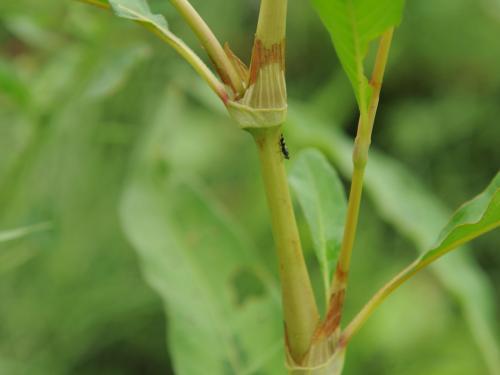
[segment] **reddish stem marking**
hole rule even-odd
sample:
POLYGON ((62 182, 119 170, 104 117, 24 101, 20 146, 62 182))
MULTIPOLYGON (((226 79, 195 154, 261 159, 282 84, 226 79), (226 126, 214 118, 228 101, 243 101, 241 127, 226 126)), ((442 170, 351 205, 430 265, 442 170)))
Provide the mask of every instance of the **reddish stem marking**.
POLYGON ((345 296, 345 289, 343 288, 333 293, 330 299, 330 303, 329 307, 322 330, 324 335, 327 337, 331 335, 340 325, 342 314, 341 308, 343 304, 345 296))
POLYGON ((285 68, 285 38, 281 42, 272 44, 269 48, 265 47, 260 39, 255 39, 252 54, 250 70, 249 85, 255 83, 258 77, 259 71, 265 66, 272 63, 279 63, 282 70, 286 69, 285 68))

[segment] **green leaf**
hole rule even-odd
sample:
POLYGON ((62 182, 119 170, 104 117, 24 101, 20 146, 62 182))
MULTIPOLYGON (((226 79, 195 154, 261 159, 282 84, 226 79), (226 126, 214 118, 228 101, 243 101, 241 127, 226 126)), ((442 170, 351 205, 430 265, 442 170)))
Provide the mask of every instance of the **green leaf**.
MULTIPOLYGON (((370 159, 365 178, 365 190, 380 215, 398 231, 413 242, 419 252, 423 253, 433 246, 436 238, 439 234, 438 230, 446 225, 450 212, 403 164, 373 149, 370 152, 370 159)), ((445 261, 435 263, 431 268, 445 288, 454 296, 460 305, 473 337, 490 369, 499 368, 500 348, 494 333, 496 331, 497 313, 494 302, 494 290, 469 252, 461 251, 449 255, 445 261)), ((349 177, 352 172, 352 141, 333 127, 318 120, 297 103, 293 103, 289 116, 288 135, 298 141, 305 147, 320 147, 343 175, 349 177)))
POLYGON ((41 223, 8 230, 0 231, 0 275, 21 265, 39 253, 35 248, 27 247, 13 248, 9 246, 11 241, 21 240, 35 233, 45 231, 51 229, 51 224, 47 222, 41 223))
POLYGON ((57 48, 58 43, 61 43, 61 36, 45 27, 37 20, 25 14, 20 14, 18 15, 9 15, 3 19, 4 25, 12 34, 25 43, 30 46, 44 50, 49 50, 52 48, 57 48))
POLYGON ((427 265, 448 252, 477 237, 500 226, 500 173, 498 173, 485 191, 472 200, 466 203, 459 209, 455 213, 441 234, 437 245, 423 255, 419 263, 421 265, 427 265))
POLYGON ((109 2, 117 16, 128 19, 141 22, 148 23, 161 30, 161 29, 168 30, 168 25, 166 20, 162 15, 154 14, 151 11, 146 1, 147 0, 109 0, 109 2))
MULTIPOLYGON (((455 213, 440 235, 437 244, 406 268, 376 293, 370 302, 365 306, 371 306, 368 311, 372 313, 375 306, 392 293, 400 286, 421 270, 444 255, 477 237, 500 226, 500 173, 498 173, 486 190, 475 198, 462 206, 455 213)), ((482 339, 479 343, 483 344, 483 340, 492 343, 493 347, 485 349, 481 344, 481 348, 485 351, 487 362, 491 373, 497 373, 498 368, 498 355, 495 355, 496 351, 495 340, 481 332, 482 339)), ((482 331, 486 328, 483 324, 473 326, 473 329, 482 331)), ((460 282, 467 288, 467 279, 463 278, 460 282)))
POLYGON ((211 198, 194 186, 183 182, 169 184, 146 177, 138 177, 126 188, 122 208, 122 219, 125 233, 139 254, 145 279, 159 294, 165 303, 169 319, 168 336, 176 373, 181 375, 210 374, 221 374, 230 369, 230 373, 247 373, 252 368, 266 368, 282 351, 279 301, 266 292, 263 282, 255 274, 249 249, 242 243, 218 208, 209 203, 211 198), (246 279, 258 292, 247 297, 239 296, 243 292, 238 289, 238 281, 246 279))
MULTIPOLYGON (((423 253, 433 246, 439 229, 445 226, 450 213, 448 209, 408 170, 398 162, 372 149, 365 181, 367 193, 384 219, 390 223, 401 233, 414 242, 419 252, 423 253)), ((497 323, 493 289, 469 251, 465 251, 468 245, 462 245, 463 250, 449 255, 445 261, 435 263, 431 268, 445 288, 454 296, 460 305, 471 332, 489 368, 494 369, 500 368, 500 349, 498 341, 494 334, 497 323)), ((350 145, 345 144, 347 139, 337 141, 337 150, 344 148, 343 157, 339 155, 336 159, 344 166, 338 167, 348 175, 351 168, 349 164, 350 145)))
POLYGON ((126 83, 134 69, 147 58, 150 56, 150 49, 142 45, 136 45, 134 46, 119 50, 100 63, 97 68, 95 75, 91 77, 83 95, 93 100, 99 100, 116 94, 126 83))
POLYGON ((300 204, 309 227, 313 242, 315 253, 321 268, 323 279, 325 294, 328 302, 330 281, 338 258, 343 232, 346 209, 346 199, 343 186, 336 172, 324 156, 319 151, 311 149, 300 152, 291 170, 289 180, 292 188, 300 204))
POLYGON ((364 60, 368 51, 369 43, 378 37, 386 30, 400 23, 405 0, 313 0, 313 4, 321 19, 329 32, 343 68, 351 82, 361 111, 366 110, 371 93, 371 89, 364 71, 364 60))
MULTIPOLYGON (((202 186, 176 174, 177 159, 170 167, 170 158, 161 151, 169 146, 172 128, 165 125, 177 118, 180 107, 176 92, 171 92, 159 110, 161 115, 147 133, 135 159, 135 171, 125 189, 121 204, 121 219, 124 232, 139 256, 145 279, 163 300, 168 318, 168 333, 169 350, 176 374, 183 375, 212 374, 280 374, 284 373, 283 337, 279 290, 274 279, 269 277, 249 241, 210 194, 202 186)), ((184 172, 191 168, 179 168, 184 172)))
POLYGON ((27 83, 23 81, 16 70, 15 66, 2 58, 0 58, 0 93, 6 95, 12 99, 19 104, 24 105, 28 103, 30 95, 29 87, 27 83))
POLYGON ((50 228, 50 223, 41 223, 9 230, 0 231, 0 243, 10 241, 16 240, 29 235, 33 233, 46 230, 50 228))

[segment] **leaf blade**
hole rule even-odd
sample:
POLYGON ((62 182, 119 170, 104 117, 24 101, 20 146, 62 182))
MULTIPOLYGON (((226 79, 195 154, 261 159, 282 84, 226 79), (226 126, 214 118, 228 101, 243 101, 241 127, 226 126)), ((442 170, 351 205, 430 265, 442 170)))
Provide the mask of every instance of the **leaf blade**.
POLYGON ((364 62, 370 42, 378 37, 389 28, 398 25, 401 19, 405 0, 314 0, 312 2, 323 23, 329 32, 340 62, 350 81, 356 97, 360 111, 364 112, 367 108, 372 90, 364 71, 364 62))
POLYGON ((263 369, 274 359, 276 352, 269 358, 265 356, 266 352, 251 344, 256 331, 262 340, 271 346, 281 342, 281 328, 279 316, 279 302, 267 294, 253 297, 240 306, 235 301, 232 279, 243 271, 249 272, 252 262, 244 247, 226 225, 214 208, 206 204, 207 196, 197 188, 188 183, 180 182, 168 187, 140 178, 132 182, 125 192, 122 208, 122 220, 127 236, 137 251, 142 263, 143 274, 148 282, 164 301, 169 318, 168 338, 177 374, 222 373, 229 367, 233 373, 245 373, 245 368, 256 366, 263 369), (258 321, 263 330, 249 329, 256 316, 260 317, 258 321), (249 314, 248 309, 256 310, 255 315, 249 314), (168 197, 175 197, 175 202, 169 202, 168 197))
POLYGON ((253 246, 206 189, 186 176, 185 164, 169 170, 169 174, 165 173, 164 163, 170 165, 172 156, 159 156, 158 151, 172 135, 172 129, 165 125, 165 118, 179 120, 181 101, 176 91, 168 93, 156 119, 137 150, 134 162, 134 172, 126 185, 120 207, 120 217, 124 232, 139 257, 143 275, 147 282, 160 297, 164 304, 169 325, 168 336, 169 348, 176 374, 184 375, 233 373, 250 374, 255 369, 264 374, 279 374, 283 369, 283 349, 281 312, 279 292, 274 279, 268 279, 259 258, 253 255, 253 246), (241 296, 239 284, 240 277, 259 287, 257 291, 248 296, 241 296), (260 341, 264 345, 254 345, 260 341))
POLYGON ((161 15, 152 13, 146 1, 147 0, 109 0, 110 5, 117 16, 128 19, 141 22, 149 23, 159 29, 163 29, 168 30, 168 25, 166 19, 161 15))
MULTIPOLYGON (((451 214, 446 206, 429 191, 425 187, 403 164, 372 148, 365 179, 365 190, 383 219, 415 244, 416 249, 422 254, 430 248, 439 234, 437 230, 445 226, 448 218, 451 214)), ((498 341, 494 334, 497 328, 497 324, 494 291, 490 282, 484 276, 476 261, 468 251, 460 251, 449 255, 446 261, 434 263, 431 268, 443 286, 459 303, 465 319, 477 346, 490 369, 500 368, 499 356, 500 348, 498 341)), ((288 133, 305 148, 313 146, 321 148, 343 176, 349 177, 352 172, 352 142, 349 137, 313 116, 298 103, 293 103, 289 116, 288 133)))
POLYGON ((319 151, 312 149, 306 149, 299 154, 290 172, 289 181, 306 219, 313 240, 314 248, 323 276, 324 291, 328 302, 330 281, 334 271, 339 253, 343 234, 344 223, 347 206, 345 192, 339 177, 327 160, 319 151))
POLYGON ((0 243, 5 242, 16 240, 34 233, 50 229, 51 223, 46 222, 36 224, 22 227, 9 230, 5 230, 0 232, 0 243))
POLYGON ((432 248, 422 255, 420 262, 421 265, 428 264, 450 251, 455 249, 461 245, 487 232, 495 229, 500 226, 500 173, 498 173, 483 193, 477 196, 460 207, 454 214, 439 236, 438 243, 432 248))

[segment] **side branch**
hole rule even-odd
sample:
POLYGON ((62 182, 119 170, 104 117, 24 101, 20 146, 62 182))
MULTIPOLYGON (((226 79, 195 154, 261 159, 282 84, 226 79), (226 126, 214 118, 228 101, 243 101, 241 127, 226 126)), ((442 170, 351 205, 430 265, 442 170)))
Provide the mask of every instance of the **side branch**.
POLYGON ((189 2, 188 0, 170 0, 194 32, 202 45, 206 50, 209 56, 213 62, 220 76, 224 83, 230 86, 237 97, 241 96, 245 90, 244 84, 234 65, 231 62, 228 56, 212 31, 203 19, 189 2))
MULTIPOLYGON (((193 68, 205 81, 209 86, 221 99, 226 104, 229 99, 225 87, 195 52, 191 49, 179 38, 167 29, 161 28, 150 23, 137 20, 135 22, 152 32, 169 45, 185 60, 190 64, 193 68)), ((97 0, 77 0, 77 1, 105 10, 111 10, 111 6, 107 3, 104 3, 97 0)))
POLYGON ((352 250, 353 249, 357 227, 363 187, 363 181, 374 122, 379 101, 381 87, 392 39, 394 29, 392 28, 382 34, 370 83, 373 90, 367 114, 363 109, 358 124, 358 129, 353 152, 353 162, 354 166, 348 204, 345 229, 336 271, 332 283, 330 302, 325 327, 329 331, 324 333, 329 335, 339 331, 344 301, 345 292, 348 280, 352 250))

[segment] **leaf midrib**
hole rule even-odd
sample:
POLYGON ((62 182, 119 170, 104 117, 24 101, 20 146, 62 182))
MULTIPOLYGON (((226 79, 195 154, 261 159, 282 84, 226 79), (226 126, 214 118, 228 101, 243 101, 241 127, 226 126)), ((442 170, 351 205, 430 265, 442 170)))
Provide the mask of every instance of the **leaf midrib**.
POLYGON ((356 66, 358 91, 360 107, 360 111, 363 113, 366 112, 366 108, 364 86, 363 81, 364 77, 363 58, 362 54, 360 50, 360 38, 358 30, 358 26, 356 20, 356 16, 355 7, 352 0, 348 0, 347 5, 347 9, 348 11, 353 34, 354 49, 356 66))

